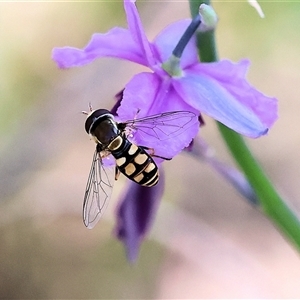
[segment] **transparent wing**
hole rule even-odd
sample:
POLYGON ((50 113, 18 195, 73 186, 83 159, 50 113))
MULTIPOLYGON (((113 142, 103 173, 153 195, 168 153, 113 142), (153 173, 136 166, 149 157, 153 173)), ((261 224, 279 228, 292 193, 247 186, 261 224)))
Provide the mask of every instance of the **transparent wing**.
POLYGON ((100 153, 96 150, 94 154, 91 168, 87 183, 86 189, 84 197, 83 208, 83 220, 86 227, 90 228, 90 229, 94 227, 101 217, 107 206, 111 195, 114 181, 115 171, 115 165, 103 165, 102 160, 100 153))
POLYGON ((168 112, 137 119, 127 121, 120 124, 130 130, 129 131, 133 136, 136 131, 141 132, 156 138, 160 140, 164 140, 168 139, 173 138, 181 134, 194 124, 198 122, 199 123, 197 115, 191 112, 187 111, 171 111, 173 112, 168 112))

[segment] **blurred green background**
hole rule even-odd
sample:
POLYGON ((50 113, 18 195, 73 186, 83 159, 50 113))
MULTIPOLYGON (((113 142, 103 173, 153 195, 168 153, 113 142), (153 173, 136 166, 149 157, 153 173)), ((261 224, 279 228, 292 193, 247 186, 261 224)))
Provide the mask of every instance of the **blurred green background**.
MULTIPOLYGON (((262 214, 247 204, 236 191, 206 165, 184 154, 165 164, 166 190, 153 229, 142 247, 138 261, 133 265, 128 265, 122 245, 113 237, 115 207, 126 185, 126 180, 121 177, 116 184, 108 210, 96 228, 91 231, 85 228, 81 219, 82 199, 94 149, 94 145, 84 131, 85 118, 80 112, 87 109, 89 101, 96 108, 112 106, 114 96, 141 67, 122 61, 103 59, 83 68, 60 71, 51 59, 52 47, 68 45, 83 48, 94 32, 105 32, 113 26, 127 26, 122 1, 101 1, 95 2, 6 2, 0 2, 0 94, 0 188, 1 192, 0 225, 0 298, 96 298, 100 299, 183 298, 245 298, 249 297, 300 298, 300 262, 298 254, 262 214)), ((248 56, 253 61, 248 76, 250 82, 266 94, 279 98, 279 119, 268 135, 257 140, 247 140, 256 155, 280 191, 299 213, 300 207, 300 162, 299 158, 300 66, 300 4, 295 2, 260 2, 267 18, 263 19, 244 1, 215 1, 214 6, 220 18, 217 33, 217 40, 220 57, 237 61, 248 56)), ((138 6, 145 29, 150 40, 169 23, 189 16, 188 3, 171 1, 138 1, 138 6)), ((233 163, 224 147, 213 121, 205 117, 206 125, 200 132, 215 149, 218 157, 229 164, 233 163)))

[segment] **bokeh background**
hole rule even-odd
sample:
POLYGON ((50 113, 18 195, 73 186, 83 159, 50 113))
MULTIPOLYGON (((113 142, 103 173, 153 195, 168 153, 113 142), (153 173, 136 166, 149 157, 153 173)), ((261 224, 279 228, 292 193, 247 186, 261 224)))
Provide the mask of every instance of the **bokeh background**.
MULTIPOLYGON (((186 154, 182 154, 170 162, 165 162, 166 190, 152 230, 142 246, 139 258, 133 266, 127 263, 123 247, 112 234, 115 222, 115 209, 127 183, 123 177, 116 183, 109 207, 101 222, 92 230, 85 229, 81 219, 82 199, 95 145, 84 132, 85 117, 80 112, 87 109, 89 101, 96 108, 112 106, 116 94, 140 68, 130 63, 111 59, 102 59, 82 68, 60 71, 51 59, 52 47, 69 45, 83 48, 94 32, 105 32, 113 26, 127 26, 122 1, 66 2, 0 2, 0 191, 0 298, 112 298, 116 299, 167 298, 300 298, 300 256, 263 214, 248 204, 241 196, 207 165, 186 154)), ((296 2, 260 2, 267 18, 263 19, 244 1, 212 1, 220 19, 217 31, 217 40, 220 57, 237 61, 246 57, 251 59, 252 65, 248 75, 250 82, 266 94, 279 98, 279 119, 268 135, 257 140, 246 140, 278 189, 296 211, 300 211, 300 162, 299 158, 300 140, 299 128, 300 96, 300 4, 296 2)), ((138 6, 145 29, 150 40, 169 23, 189 16, 188 1, 138 1, 138 6)), ((202 135, 215 150, 218 158, 230 165, 234 164, 224 146, 213 121, 205 117, 206 125, 201 131, 202 135)))

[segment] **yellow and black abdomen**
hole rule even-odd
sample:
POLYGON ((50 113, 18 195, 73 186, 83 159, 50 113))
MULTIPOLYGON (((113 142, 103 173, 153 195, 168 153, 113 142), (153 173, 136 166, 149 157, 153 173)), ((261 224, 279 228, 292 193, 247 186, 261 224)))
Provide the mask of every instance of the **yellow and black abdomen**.
POLYGON ((159 179, 159 175, 158 168, 153 159, 143 148, 131 143, 128 139, 122 137, 122 143, 115 150, 111 150, 112 155, 116 158, 116 164, 121 173, 122 173, 130 179, 137 183, 141 185, 150 187, 156 185, 159 179))

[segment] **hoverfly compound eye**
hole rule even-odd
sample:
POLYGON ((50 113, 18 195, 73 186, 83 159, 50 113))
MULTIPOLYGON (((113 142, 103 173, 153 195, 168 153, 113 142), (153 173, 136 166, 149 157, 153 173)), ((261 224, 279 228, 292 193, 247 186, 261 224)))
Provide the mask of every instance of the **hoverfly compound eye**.
POLYGON ((87 118, 85 124, 85 129, 88 134, 90 134, 92 128, 95 124, 95 123, 99 121, 103 118, 109 118, 114 119, 114 117, 111 113, 111 112, 105 109, 100 109, 93 111, 87 118))

